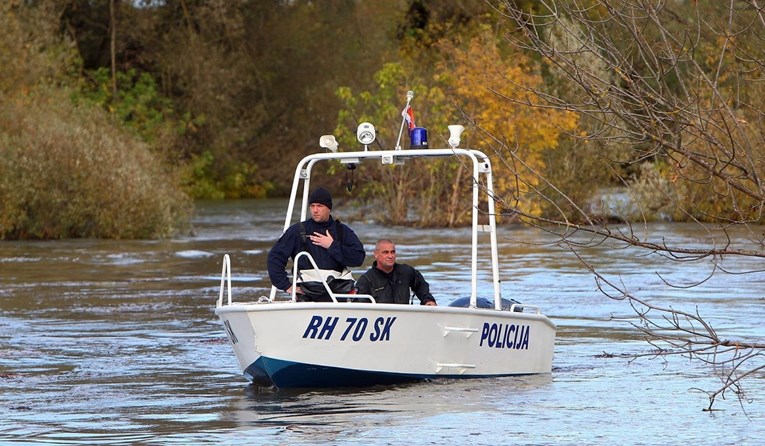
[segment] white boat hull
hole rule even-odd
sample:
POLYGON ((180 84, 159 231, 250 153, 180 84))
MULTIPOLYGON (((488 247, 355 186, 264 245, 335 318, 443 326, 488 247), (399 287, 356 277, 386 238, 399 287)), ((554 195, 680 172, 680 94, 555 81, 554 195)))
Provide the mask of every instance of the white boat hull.
POLYGON ((329 387, 362 386, 446 377, 465 378, 551 373, 556 327, 545 315, 532 312, 516 312, 477 308, 412 306, 387 304, 351 303, 236 303, 215 308, 223 323, 243 373, 254 382, 283 388, 296 387, 329 387))

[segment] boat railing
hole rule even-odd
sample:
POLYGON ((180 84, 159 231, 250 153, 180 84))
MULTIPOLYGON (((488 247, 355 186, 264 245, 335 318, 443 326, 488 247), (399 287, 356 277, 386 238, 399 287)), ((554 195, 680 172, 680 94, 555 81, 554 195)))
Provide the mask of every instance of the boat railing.
MULTIPOLYGON (((231 272, 230 256, 226 253, 223 258, 219 296, 216 303, 216 307, 220 307, 224 305, 224 295, 227 295, 226 305, 232 305, 232 299, 231 272)), ((341 302, 337 299, 356 300, 367 300, 373 303, 377 303, 372 295, 364 294, 340 293, 334 293, 328 285, 326 281, 322 280, 321 282, 332 299, 336 303, 341 302)), ((303 251, 296 256, 294 260, 294 273, 293 277, 297 277, 297 262, 300 257, 306 256, 318 274, 319 269, 313 259, 308 252, 303 251)), ((296 302, 296 289, 295 282, 293 279, 292 296, 292 302, 296 302)))
POLYGON ((311 255, 305 251, 301 251, 293 258, 293 282, 291 294, 292 302, 297 302, 297 286, 299 286, 297 279, 299 272, 298 266, 299 264, 298 260, 303 257, 307 258, 311 264, 314 270, 321 279, 321 283, 334 303, 339 303, 338 298, 348 301, 355 299, 368 300, 372 303, 376 303, 376 302, 373 296, 366 294, 341 293, 334 293, 325 279, 321 277, 320 270, 311 255))
POLYGON ((224 254, 223 261, 221 276, 220 294, 216 304, 217 307, 221 307, 223 304, 223 299, 224 293, 227 289, 227 295, 228 297, 227 302, 228 306, 232 304, 231 277, 230 259, 228 254, 224 254))
MULTIPOLYGON (((224 293, 227 297, 227 305, 232 305, 231 269, 230 262, 230 256, 226 253, 223 258, 221 276, 221 280, 219 297, 215 306, 219 307, 223 306, 224 293)), ((341 302, 337 299, 356 300, 367 300, 374 304, 376 302, 373 296, 366 294, 334 293, 329 286, 326 281, 322 279, 321 282, 330 297, 336 303, 341 302)), ((307 258, 318 275, 319 269, 311 255, 307 251, 302 251, 294 258, 293 273, 292 302, 297 302, 296 288, 298 273, 298 261, 302 256, 307 258)), ((541 314, 541 307, 535 305, 518 303, 514 303, 509 307, 508 311, 513 312, 525 312, 524 310, 531 310, 537 314, 541 314)))

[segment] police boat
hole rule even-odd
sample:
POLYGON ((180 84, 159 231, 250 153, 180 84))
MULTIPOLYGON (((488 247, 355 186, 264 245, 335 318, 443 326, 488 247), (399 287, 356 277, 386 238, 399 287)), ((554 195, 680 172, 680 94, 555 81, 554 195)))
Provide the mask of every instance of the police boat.
MULTIPOLYGON (((480 150, 458 148, 462 126, 450 126, 449 148, 402 149, 397 143, 395 150, 370 150, 369 145, 375 136, 370 123, 362 123, 357 134, 359 141, 365 146, 363 151, 338 152, 336 139, 329 134, 320 138, 320 145, 331 151, 304 156, 296 168, 283 230, 290 227, 296 203, 301 202, 300 222, 307 218, 311 171, 317 162, 335 160, 345 163, 374 162, 395 164, 414 158, 460 157, 472 168, 472 228, 471 263, 471 295, 446 306, 431 306, 376 303, 372 296, 356 294, 337 294, 323 281, 323 286, 330 295, 332 302, 300 302, 293 293, 290 300, 276 299, 276 288, 254 302, 237 302, 232 299, 230 256, 224 255, 219 295, 215 310, 221 321, 244 376, 256 384, 281 388, 352 387, 381 385, 441 378, 478 378, 551 373, 556 330, 556 325, 535 306, 502 299, 501 295, 491 162, 480 150), (490 256, 493 297, 478 296, 479 274, 479 256, 490 256), (488 209, 488 223, 479 224, 479 209, 488 209)), ((298 271, 296 258, 293 264, 293 291, 298 271)), ((304 255, 317 267, 306 251, 298 255, 304 255)))

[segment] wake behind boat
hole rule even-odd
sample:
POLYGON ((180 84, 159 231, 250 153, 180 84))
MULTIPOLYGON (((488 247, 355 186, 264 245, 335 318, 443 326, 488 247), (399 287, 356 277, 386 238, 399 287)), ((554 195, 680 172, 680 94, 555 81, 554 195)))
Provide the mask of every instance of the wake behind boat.
MULTIPOLYGON (((346 164, 373 162, 396 165, 415 158, 426 159, 457 157, 473 167, 471 263, 464 266, 471 271, 471 294, 446 306, 425 306, 375 303, 373 296, 354 294, 337 294, 323 281, 332 303, 299 302, 296 297, 297 258, 293 263, 293 292, 291 301, 276 301, 276 288, 256 302, 234 302, 232 298, 230 259, 224 256, 220 293, 215 311, 222 321, 243 374, 257 384, 288 388, 369 386, 439 378, 472 378, 551 373, 556 327, 537 307, 503 299, 501 293, 491 166, 489 158, 479 150, 458 148, 461 126, 450 126, 449 148, 438 149, 368 150, 375 134, 372 125, 364 122, 357 133, 359 141, 366 146, 364 151, 338 152, 334 137, 324 135, 319 143, 331 152, 312 154, 302 159, 296 169, 285 221, 284 231, 291 226, 294 207, 301 200, 301 221, 306 219, 312 167, 318 162, 336 160, 346 164), (490 298, 478 296, 479 256, 489 256, 493 294, 490 298), (479 224, 479 209, 488 209, 487 224, 479 224)), ((313 265, 318 269, 308 253, 303 252, 313 265)))

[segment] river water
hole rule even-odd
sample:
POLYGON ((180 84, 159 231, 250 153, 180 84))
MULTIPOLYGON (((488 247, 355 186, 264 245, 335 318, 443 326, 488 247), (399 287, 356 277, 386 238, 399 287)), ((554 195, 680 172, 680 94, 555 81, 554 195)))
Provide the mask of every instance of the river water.
MULTIPOLYGON (((0 443, 91 444, 312 444, 631 445, 673 444, 730 445, 762 444, 765 433, 765 376, 761 373, 744 381, 745 401, 728 392, 709 413, 707 392, 721 385, 709 366, 682 358, 633 360, 602 354, 645 353, 652 349, 630 324, 635 315, 627 303, 604 298, 579 260, 537 230, 500 227, 504 296, 539 306, 559 326, 552 375, 469 380, 450 380, 366 389, 283 391, 253 387, 242 377, 214 308, 219 291, 221 260, 224 253, 232 255, 234 300, 249 300, 269 291, 264 256, 283 226, 283 200, 200 203, 195 221, 196 235, 167 241, 109 241, 87 240, 0 242, 0 443)), ((725 339, 765 339, 765 272, 736 275, 720 272, 696 288, 672 288, 662 278, 685 285, 705 278, 711 270, 710 262, 678 263, 610 244, 586 251, 584 256, 605 274, 652 302, 691 312, 698 310, 725 339)), ((465 230, 385 228, 347 218, 334 213, 353 226, 369 251, 380 235, 395 239, 401 261, 422 269, 441 305, 468 293, 467 275, 459 266, 470 255, 465 230)), ((661 224, 640 229, 695 247, 708 235, 691 225, 661 224)), ((764 261, 729 258, 724 263, 726 270, 762 270, 764 261)), ((748 233, 740 233, 732 242, 755 249, 748 233)))

